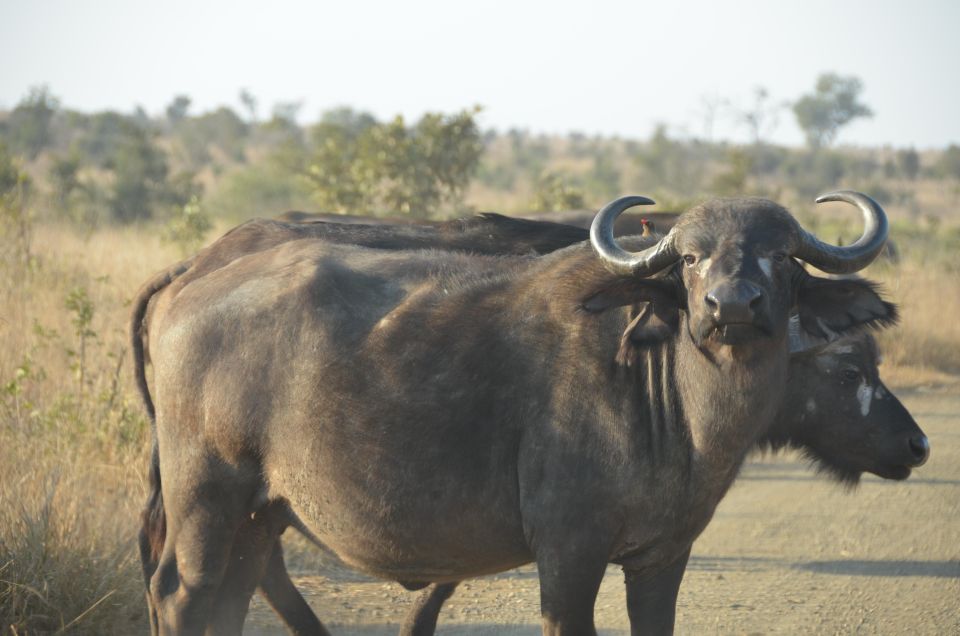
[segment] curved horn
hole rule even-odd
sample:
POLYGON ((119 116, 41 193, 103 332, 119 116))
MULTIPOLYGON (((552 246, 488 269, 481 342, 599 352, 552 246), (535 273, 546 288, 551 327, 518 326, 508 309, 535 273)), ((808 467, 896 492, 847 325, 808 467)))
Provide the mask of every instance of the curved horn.
POLYGON ((801 228, 801 242, 793 255, 825 272, 835 274, 844 274, 858 271, 870 264, 881 251, 886 241, 888 233, 888 223, 885 213, 879 204, 867 195, 852 191, 838 191, 822 195, 816 199, 817 204, 832 201, 842 201, 856 206, 863 215, 865 228, 861 237, 853 244, 843 247, 826 244, 807 231, 801 228))
POLYGON ((628 208, 639 205, 654 205, 654 201, 644 196, 625 196, 617 199, 608 204, 598 212, 591 226, 590 233, 591 244, 609 270, 619 274, 629 274, 639 276, 647 276, 660 271, 674 263, 679 257, 673 244, 672 231, 655 244, 637 253, 628 252, 619 246, 614 238, 613 229, 616 218, 628 208))

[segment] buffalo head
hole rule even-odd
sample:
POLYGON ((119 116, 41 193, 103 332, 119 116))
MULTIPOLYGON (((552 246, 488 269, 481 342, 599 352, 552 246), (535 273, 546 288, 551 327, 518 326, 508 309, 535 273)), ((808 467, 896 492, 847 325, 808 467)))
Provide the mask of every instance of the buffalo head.
POLYGON ((625 251, 613 238, 612 229, 615 218, 630 206, 654 203, 645 197, 626 197, 616 200, 599 212, 591 228, 591 242, 608 269, 623 277, 611 290, 605 290, 585 302, 586 309, 601 309, 618 304, 651 305, 637 310, 638 317, 657 318, 635 321, 626 337, 636 342, 663 339, 684 322, 692 340, 704 351, 715 351, 727 345, 784 341, 791 312, 798 312, 802 327, 814 336, 832 338, 855 326, 894 319, 894 306, 882 301, 870 284, 862 281, 837 281, 810 276, 795 259, 799 259, 829 273, 846 273, 865 268, 882 248, 887 234, 886 216, 880 206, 864 194, 844 191, 821 196, 817 202, 842 201, 853 204, 863 213, 866 229, 858 242, 846 247, 828 246, 803 229, 784 208, 771 201, 756 198, 722 199, 705 202, 686 213, 666 236, 636 252, 625 251), (679 321, 680 312, 687 320, 679 321))
POLYGON ((822 470, 847 483, 855 483, 864 471, 889 479, 906 479, 912 470, 926 462, 929 452, 929 441, 907 410, 881 381, 878 370, 879 357, 875 339, 862 332, 791 355, 789 390, 779 418, 770 433, 768 443, 775 447, 787 445, 803 449, 822 470))

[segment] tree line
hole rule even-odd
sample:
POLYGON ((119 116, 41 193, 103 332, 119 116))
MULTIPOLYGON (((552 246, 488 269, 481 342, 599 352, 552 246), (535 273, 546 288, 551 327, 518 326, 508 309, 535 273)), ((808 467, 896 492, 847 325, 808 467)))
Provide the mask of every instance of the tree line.
MULTIPOLYGON (((752 104, 732 110, 750 134, 751 143, 738 145, 674 132, 660 124, 646 141, 571 134, 564 137, 535 135, 522 130, 482 131, 478 123, 479 106, 452 113, 427 113, 414 122, 398 116, 386 121, 348 107, 325 111, 315 124, 298 124, 300 103, 276 103, 270 115, 262 118, 256 97, 246 90, 240 91, 241 113, 225 107, 194 115, 188 95, 175 96, 159 118, 143 111, 83 113, 64 108, 46 87, 33 88, 10 112, 0 114, 0 174, 17 174, 2 182, 4 206, 35 204, 53 214, 87 225, 162 219, 175 228, 202 228, 204 213, 241 217, 303 207, 318 211, 428 218, 471 211, 464 197, 472 187, 481 200, 506 201, 507 211, 540 211, 592 207, 625 191, 645 191, 671 202, 711 194, 777 194, 787 184, 803 197, 848 180, 873 182, 881 198, 892 195, 882 185, 885 180, 928 178, 960 180, 960 147, 952 145, 930 162, 910 147, 878 154, 833 147, 844 126, 873 112, 861 99, 862 83, 856 78, 827 73, 818 78, 812 91, 790 104, 773 101, 765 90, 758 89, 752 104), (786 148, 765 142, 773 123, 788 108, 807 138, 806 149, 786 148)), ((706 113, 711 121, 723 102, 715 99, 706 113)))

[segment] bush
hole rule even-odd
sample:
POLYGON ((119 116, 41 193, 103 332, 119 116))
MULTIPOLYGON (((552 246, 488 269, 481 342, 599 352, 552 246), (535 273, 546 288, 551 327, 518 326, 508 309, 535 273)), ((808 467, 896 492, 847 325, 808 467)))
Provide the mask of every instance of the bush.
POLYGON ((444 204, 456 207, 478 164, 482 148, 480 134, 474 119, 477 108, 448 116, 431 113, 424 115, 415 125, 408 127, 400 116, 387 123, 379 123, 368 116, 345 117, 343 111, 337 111, 337 117, 326 117, 313 131, 315 149, 308 161, 304 174, 311 186, 314 199, 324 211, 361 214, 400 214, 423 218, 436 214, 444 204))
POLYGON ((177 245, 181 253, 184 257, 198 250, 203 244, 206 235, 213 226, 209 217, 201 206, 198 198, 194 196, 186 205, 182 206, 167 224, 162 235, 164 241, 177 245))
POLYGON ((31 266, 32 219, 27 205, 30 190, 31 180, 7 151, 4 145, 0 142, 0 263, 12 270, 15 275, 21 275, 31 266))
POLYGON ((274 216, 286 211, 297 209, 308 209, 312 207, 309 184, 307 180, 291 171, 285 169, 272 161, 267 161, 258 166, 244 166, 227 173, 212 192, 204 200, 204 206, 216 218, 227 219, 237 222, 255 217, 274 216))
POLYGON ((547 173, 538 181, 537 190, 534 198, 530 205, 531 211, 538 212, 564 211, 571 210, 581 210, 586 208, 583 192, 578 188, 568 185, 561 175, 554 173, 547 173))

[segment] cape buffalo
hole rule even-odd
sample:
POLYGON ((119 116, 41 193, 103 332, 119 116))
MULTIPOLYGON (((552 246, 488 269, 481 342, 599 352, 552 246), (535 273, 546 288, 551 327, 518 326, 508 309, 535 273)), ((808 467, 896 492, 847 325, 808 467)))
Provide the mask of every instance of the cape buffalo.
MULTIPOLYGON (((819 466, 841 480, 855 481, 864 470, 889 478, 901 478, 906 467, 924 462, 927 449, 925 437, 897 400, 878 402, 880 408, 864 413, 864 400, 889 394, 879 381, 875 340, 865 333, 831 344, 791 343, 791 348, 811 347, 805 351, 791 354, 788 388, 785 399, 771 429, 760 437, 757 446, 777 448, 789 443, 818 459, 819 466), (852 392, 850 373, 866 385, 852 392), (839 377, 831 377, 830 368, 843 365, 839 377)), ((588 238, 588 232, 545 222, 535 222, 492 214, 486 214, 470 219, 434 224, 440 231, 378 226, 376 230, 354 224, 346 227, 309 217, 293 221, 311 223, 306 227, 256 219, 234 229, 190 260, 188 280, 223 266, 237 258, 291 240, 313 238, 401 249, 413 246, 452 249, 498 249, 503 253, 534 251, 542 254, 588 238)), ((316 633, 321 630, 319 621, 293 585, 283 563, 282 548, 277 540, 260 584, 261 592, 295 633, 316 633)), ((435 585, 418 600, 402 633, 431 633, 443 601, 457 584, 435 585)), ((159 546, 142 546, 146 579, 154 570, 159 546)), ((234 543, 234 552, 245 554, 243 529, 234 543)), ((139 300, 145 308, 153 293, 139 300)), ((138 367, 138 379, 144 378, 142 362, 138 367)), ((137 339, 133 350, 138 351, 143 342, 137 339)), ((149 392, 144 392, 145 401, 150 404, 149 392)), ((640 225, 646 236, 649 225, 640 225)), ((245 585, 252 591, 255 581, 245 585)))
MULTIPOLYGON (((912 468, 924 464, 929 454, 928 440, 909 413, 879 378, 877 342, 868 333, 860 333, 791 354, 788 376, 788 387, 781 407, 771 426, 757 441, 757 448, 777 450, 784 447, 799 449, 811 459, 818 470, 845 484, 856 484, 864 471, 889 479, 906 479, 912 468)), ((424 636, 433 633, 443 604, 453 593, 458 582, 429 585, 414 603, 401 629, 402 636, 424 636)), ((270 571, 268 575, 270 588, 263 591, 274 607, 289 608, 286 614, 278 610, 285 624, 295 626, 318 620, 291 583, 278 584, 274 581, 288 577, 286 572, 270 571)))
POLYGON ((668 631, 676 594, 692 541, 705 526, 747 452, 775 414, 786 382, 788 313, 796 307, 803 330, 821 337, 892 319, 892 310, 869 285, 812 278, 789 255, 831 272, 852 272, 868 264, 882 246, 887 226, 882 210, 864 194, 837 193, 826 198, 857 204, 868 223, 863 237, 847 249, 825 245, 804 231, 779 205, 759 199, 716 200, 695 208, 660 242, 630 242, 630 253, 612 239, 611 223, 624 208, 649 201, 635 197, 618 200, 600 212, 591 234, 599 259, 583 244, 540 258, 495 258, 448 253, 386 252, 319 241, 294 241, 243 257, 158 300, 149 345, 155 371, 159 468, 167 514, 167 540, 149 588, 163 630, 237 629, 238 609, 231 601, 228 564, 234 535, 247 518, 280 505, 343 559, 364 570, 389 579, 417 582, 452 581, 537 561, 545 632, 590 633, 593 599, 607 561, 625 565, 632 625, 668 631), (616 353, 641 347, 629 368, 613 364, 616 353))
MULTIPOLYGON (((776 450, 788 446, 800 450, 813 461, 817 469, 846 484, 855 484, 864 471, 889 479, 905 479, 911 468, 922 465, 927 459, 929 447, 926 437, 900 402, 885 386, 879 376, 877 346, 872 336, 862 332, 791 355, 786 396, 772 426, 757 441, 757 448, 776 450)), ((258 582, 260 591, 294 634, 323 634, 321 624, 290 579, 283 562, 282 549, 278 541, 271 549, 271 556, 262 580, 248 584, 251 590, 258 582)), ((456 582, 430 585, 415 601, 400 631, 403 636, 422 636, 433 633, 443 604, 458 586, 456 582)), ((239 539, 234 546, 247 543, 239 539)))

